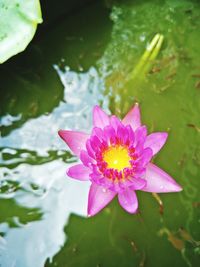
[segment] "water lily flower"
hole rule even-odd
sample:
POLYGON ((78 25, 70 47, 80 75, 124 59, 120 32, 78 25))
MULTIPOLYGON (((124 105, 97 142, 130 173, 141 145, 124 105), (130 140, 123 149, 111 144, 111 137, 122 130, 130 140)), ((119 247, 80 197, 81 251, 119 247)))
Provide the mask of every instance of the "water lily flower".
POLYGON ((122 121, 115 116, 108 116, 99 106, 95 106, 93 110, 93 128, 91 134, 89 134, 77 131, 61 130, 58 132, 60 136, 67 144, 73 153, 80 158, 81 163, 71 167, 67 170, 67 175, 72 178, 84 181, 91 180, 91 185, 88 200, 88 216, 92 216, 96 214, 101 210, 117 195, 120 204, 128 213, 136 213, 138 208, 138 202, 136 194, 137 189, 147 192, 161 193, 172 192, 178 192, 182 190, 181 186, 176 183, 174 179, 167 174, 167 173, 151 162, 152 157, 158 153, 165 143, 168 135, 166 132, 157 132, 147 135, 147 127, 141 124, 139 104, 135 104, 122 121))

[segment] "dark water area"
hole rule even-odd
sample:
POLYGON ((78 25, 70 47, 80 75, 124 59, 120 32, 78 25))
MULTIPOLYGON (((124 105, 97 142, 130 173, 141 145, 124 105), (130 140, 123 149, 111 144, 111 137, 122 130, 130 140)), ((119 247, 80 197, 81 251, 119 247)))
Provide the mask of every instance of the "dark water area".
POLYGON ((50 22, 33 41, 25 52, 17 56, 0 66, 0 128, 1 132, 0 145, 0 267, 48 267, 52 266, 123 267, 135 266, 142 267, 168 266, 197 267, 200 261, 200 128, 199 116, 200 112, 200 5, 199 1, 187 0, 180 1, 172 0, 128 1, 91 1, 80 8, 76 8, 54 24, 50 22), (149 132, 166 130, 169 134, 168 142, 153 162, 172 175, 183 188, 182 192, 174 194, 158 194, 164 206, 162 212, 157 199, 152 194, 138 191, 139 213, 135 215, 128 214, 119 206, 116 199, 95 217, 87 218, 87 198, 90 183, 72 180, 66 176, 66 169, 78 161, 59 137, 57 133, 59 129, 73 129, 89 132, 92 127, 92 110, 94 105, 99 104, 108 114, 113 113, 122 118, 136 101, 140 103, 143 123, 148 126, 149 132), (147 61, 136 73, 142 57, 152 39, 158 32, 164 36, 163 42, 154 60, 147 61))

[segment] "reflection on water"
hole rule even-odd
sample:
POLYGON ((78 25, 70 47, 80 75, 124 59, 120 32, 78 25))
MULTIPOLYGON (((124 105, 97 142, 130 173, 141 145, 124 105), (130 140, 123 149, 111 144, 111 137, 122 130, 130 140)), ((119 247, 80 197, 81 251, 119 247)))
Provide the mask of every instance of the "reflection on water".
POLYGON ((88 183, 82 183, 66 178, 66 169, 77 159, 67 151, 67 145, 59 138, 57 133, 59 129, 67 129, 74 128, 87 131, 91 128, 91 115, 92 107, 99 102, 106 108, 107 104, 102 95, 103 84, 95 67, 91 67, 100 56, 108 38, 111 25, 108 16, 108 10, 101 4, 97 3, 86 8, 82 11, 64 20, 44 35, 43 41, 32 45, 14 64, 8 62, 0 68, 3 87, 0 91, 2 101, 0 107, 0 128, 2 136, 0 142, 0 198, 2 202, 0 217, 0 267, 42 267, 47 259, 51 259, 60 249, 68 237, 64 232, 64 227, 68 222, 68 218, 72 213, 82 217, 86 217, 87 203, 88 183), (65 62, 69 63, 77 72, 66 66, 65 62), (98 11, 97 16, 94 11, 98 11))
POLYGON ((49 114, 41 116, 35 119, 31 119, 24 123, 22 127, 13 131, 9 135, 2 137, 2 141, 0 147, 8 147, 21 148, 29 150, 37 151, 38 155, 43 155, 44 157, 49 150, 63 150, 63 143, 60 139, 59 141, 57 133, 58 129, 75 129, 89 131, 91 124, 91 115, 92 107, 100 101, 106 103, 106 98, 103 98, 101 91, 103 87, 103 84, 94 66, 85 73, 77 73, 68 69, 67 66, 65 71, 60 70, 57 65, 55 68, 65 88, 64 93, 64 97, 57 108, 56 108, 49 114))
MULTIPOLYGON (((82 216, 86 216, 87 197, 88 185, 87 183, 82 184, 78 182, 68 179, 65 176, 66 164, 58 160, 56 160, 49 163, 38 166, 34 166, 22 164, 13 170, 7 171, 6 179, 15 179, 20 181, 23 188, 10 195, 8 193, 7 197, 12 197, 20 207, 25 207, 31 210, 32 209, 37 207, 43 214, 39 221, 35 222, 28 221, 25 225, 21 224, 18 228, 10 228, 9 224, 5 222, 0 225, 0 232, 4 234, 3 240, 4 241, 0 248, 1 262, 1 266, 5 267, 12 266, 43 266, 46 258, 50 258, 57 252, 64 242, 66 238, 63 231, 63 228, 70 214, 74 213, 82 216), (32 190, 31 192, 30 184, 35 183, 41 190, 32 190), (76 201, 78 196, 79 201, 76 201)), ((12 210, 10 215, 15 216, 14 211, 12 210)), ((27 212, 26 216, 30 217, 29 212, 27 212)))
POLYGON ((86 216, 87 204, 87 195, 89 183, 82 183, 66 178, 65 174, 67 166, 64 162, 55 158, 61 156, 68 155, 66 160, 69 165, 71 156, 65 152, 66 148, 65 144, 59 139, 57 133, 58 129, 67 129, 71 128, 88 131, 91 126, 91 111, 93 106, 99 101, 103 101, 102 95, 100 90, 102 83, 95 68, 91 68, 88 72, 78 74, 66 68, 64 71, 55 66, 55 69, 60 77, 64 87, 64 98, 59 105, 51 114, 41 116, 35 119, 29 120, 19 129, 14 130, 7 136, 1 138, 2 157, 1 162, 2 167, 0 170, 2 178, 0 194, 1 198, 14 199, 19 207, 34 208, 38 208, 43 214, 37 223, 33 222, 29 222, 24 226, 10 229, 10 225, 5 222, 0 225, 0 232, 4 233, 4 241, 0 251, 2 266, 29 266, 43 266, 46 258, 50 258, 57 252, 64 242, 66 238, 63 231, 63 228, 70 214, 74 213, 82 216, 86 216), (35 165, 41 159, 48 162, 49 152, 50 148, 53 151, 59 151, 54 156, 53 161, 43 164, 34 166, 29 164, 34 154, 35 160, 35 165), (16 182, 15 190, 12 190, 12 183, 16 182), (7 184, 8 190, 4 192, 5 184, 7 184), (16 250, 16 241, 19 249, 16 250), (34 256, 37 255, 37 262, 34 256), (29 240, 28 244, 25 240, 29 240))
POLYGON ((15 122, 21 119, 21 115, 20 114, 16 116, 13 116, 9 114, 6 115, 1 117, 0 120, 0 126, 10 126, 14 123, 12 122, 15 122))

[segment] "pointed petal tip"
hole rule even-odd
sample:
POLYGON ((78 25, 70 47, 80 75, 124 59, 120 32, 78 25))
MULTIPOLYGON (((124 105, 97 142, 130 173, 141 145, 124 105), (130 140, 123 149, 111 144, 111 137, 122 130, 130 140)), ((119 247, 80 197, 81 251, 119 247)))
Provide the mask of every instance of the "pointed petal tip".
POLYGON ((63 135, 63 130, 59 130, 58 133, 58 134, 62 139, 63 137, 62 138, 63 135))
POLYGON ((133 110, 136 112, 134 113, 138 112, 140 116, 140 107, 139 102, 135 102, 131 109, 130 110, 130 111, 133 110))
MULTIPOLYGON (((172 187, 171 185, 171 190, 165 192, 168 193, 174 193, 181 192, 183 189, 181 186, 174 181, 174 183, 172 187)), ((164 191, 163 193, 165 193, 164 191)))
POLYGON ((138 213, 138 208, 133 212, 130 214, 134 214, 138 213))
POLYGON ((175 179, 172 185, 171 183, 171 188, 170 186, 169 191, 163 192, 160 193, 175 193, 180 192, 184 189, 177 183, 176 183, 175 179))
POLYGON ((88 210, 87 215, 88 219, 89 218, 93 217, 99 213, 101 211, 95 212, 96 213, 90 212, 88 210))
POLYGON ((59 130, 58 133, 59 135, 64 141, 75 155, 78 156, 80 155, 80 151, 83 149, 85 149, 85 145, 87 140, 89 137, 89 135, 83 132, 67 130, 59 130))
POLYGON ((174 190, 177 190, 173 192, 179 192, 183 191, 183 187, 182 187, 178 184, 176 184, 176 189, 174 190))
POLYGON ((99 110, 101 108, 97 105, 94 105, 93 109, 93 113, 95 110, 99 110))
POLYGON ((105 113, 102 108, 98 105, 94 105, 93 110, 93 112, 97 112, 95 111, 100 112, 101 112, 105 113))
POLYGON ((87 216, 89 218, 93 217, 94 216, 100 212, 102 210, 96 211, 92 211, 92 209, 90 205, 88 205, 87 216))
POLYGON ((94 127, 104 128, 107 125, 109 125, 109 117, 100 106, 96 105, 93 108, 93 123, 94 127))
POLYGON ((157 166, 152 163, 149 163, 147 166, 146 173, 145 177, 147 181, 147 185, 143 188, 141 189, 142 191, 159 193, 163 193, 178 192, 182 191, 182 187, 168 174, 157 166))
POLYGON ((162 136, 163 134, 163 139, 164 137, 167 138, 168 136, 168 132, 161 132, 162 136))
POLYGON ((126 212, 130 214, 134 214, 138 213, 138 208, 134 210, 130 210, 126 209, 126 210, 123 208, 126 212))
POLYGON ((126 190, 119 194, 118 195, 118 200, 122 208, 128 212, 128 213, 133 214, 137 212, 138 208, 138 202, 137 197, 135 191, 134 191, 130 189, 126 189, 126 190))
POLYGON ((139 102, 135 102, 134 106, 140 107, 139 106, 139 102))
POLYGON ((167 139, 169 134, 167 133, 169 132, 162 132, 163 138, 165 140, 164 143, 165 143, 167 139))
POLYGON ((133 130, 135 130, 139 127, 141 126, 141 117, 139 104, 137 101, 128 112, 123 119, 122 122, 125 125, 129 125, 131 126, 133 130))
POLYGON ((67 178, 74 179, 71 175, 70 170, 70 169, 69 167, 66 171, 66 174, 67 178))
POLYGON ((65 137, 66 133, 70 132, 71 131, 67 130, 60 129, 59 131, 58 129, 58 134, 60 137, 61 138, 65 141, 65 137))
POLYGON ((134 106, 132 107, 140 110, 140 106, 139 102, 135 102, 134 106))
POLYGON ((69 167, 66 171, 66 175, 71 178, 72 178, 71 175, 70 171, 71 173, 70 168, 72 167, 69 167))

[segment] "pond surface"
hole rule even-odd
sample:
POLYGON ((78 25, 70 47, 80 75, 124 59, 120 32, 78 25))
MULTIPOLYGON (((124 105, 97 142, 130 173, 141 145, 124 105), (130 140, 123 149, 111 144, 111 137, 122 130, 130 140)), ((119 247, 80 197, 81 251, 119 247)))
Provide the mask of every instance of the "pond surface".
POLYGON ((1 126, 0 153, 0 267, 86 266, 100 267, 163 266, 197 267, 200 261, 200 171, 200 36, 200 5, 199 1, 185 0, 123 1, 123 3, 110 1, 93 3, 50 26, 40 38, 34 40, 25 53, 19 55, 0 67, 0 120, 1 126), (108 112, 122 117, 137 100, 141 106, 143 122, 149 127, 149 131, 169 131, 169 139, 164 148, 154 160, 156 164, 171 174, 185 189, 180 193, 159 195, 163 205, 163 212, 156 198, 148 193, 138 191, 139 205, 139 214, 131 215, 122 210, 116 199, 96 216, 88 219, 86 215, 89 183, 76 181, 66 177, 66 169, 77 161, 56 133, 60 129, 75 129, 88 132, 92 126, 91 113, 94 105, 99 104, 108 112), (157 32, 165 37, 156 59, 148 63, 134 76, 134 70, 138 64, 148 45, 157 32))

